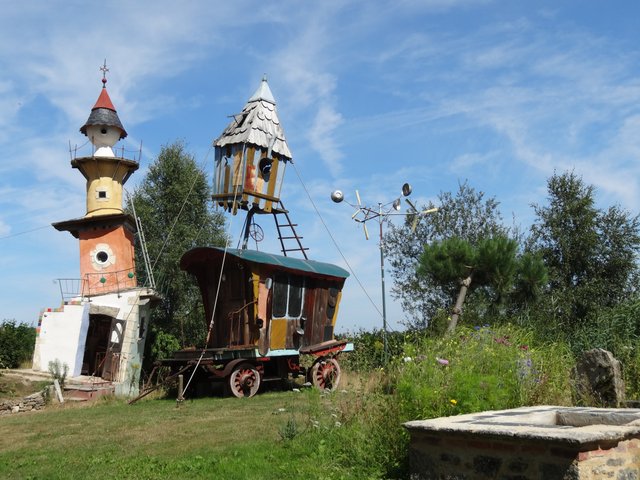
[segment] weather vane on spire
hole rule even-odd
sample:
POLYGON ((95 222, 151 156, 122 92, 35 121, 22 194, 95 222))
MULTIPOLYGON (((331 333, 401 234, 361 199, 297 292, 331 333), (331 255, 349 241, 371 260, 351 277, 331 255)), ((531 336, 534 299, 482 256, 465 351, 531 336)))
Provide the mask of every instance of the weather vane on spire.
POLYGON ((106 58, 105 58, 103 66, 102 66, 98 69, 103 72, 103 79, 102 77, 103 88, 105 88, 107 83, 106 74, 109 70, 106 63, 106 58))

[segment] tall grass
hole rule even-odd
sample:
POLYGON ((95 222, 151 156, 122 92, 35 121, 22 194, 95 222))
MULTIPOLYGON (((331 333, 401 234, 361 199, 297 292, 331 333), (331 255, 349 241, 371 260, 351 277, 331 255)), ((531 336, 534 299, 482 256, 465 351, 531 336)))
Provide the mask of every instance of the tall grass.
POLYGON ((640 399, 640 300, 635 299, 621 304, 615 307, 601 310, 581 324, 570 338, 571 348, 577 356, 582 352, 595 348, 603 348, 611 352, 621 362, 625 381, 627 398, 640 399))
POLYGON ((569 350, 564 344, 534 344, 532 334, 524 329, 506 325, 494 328, 488 326, 458 329, 455 335, 436 338, 424 338, 419 344, 406 346, 405 357, 397 360, 395 386, 398 399, 404 408, 406 418, 428 418, 487 410, 502 409, 535 404, 567 404, 571 402, 569 373, 573 360, 569 350))
MULTIPOLYGON (((324 416, 338 413, 341 428, 328 428, 321 432, 317 429, 297 441, 322 441, 334 454, 331 458, 345 471, 362 471, 363 475, 344 478, 407 478, 408 436, 401 424, 405 421, 538 404, 571 405, 571 386, 570 373, 574 358, 565 342, 541 342, 526 328, 506 325, 496 327, 459 328, 454 336, 444 336, 415 332, 403 334, 404 342, 397 342, 397 333, 390 344, 394 354, 387 365, 361 373, 362 383, 345 394, 337 393, 326 398, 327 405, 324 416)), ((377 353, 381 347, 373 335, 367 334, 363 343, 354 338, 357 351, 352 353, 351 364, 362 367, 367 361, 361 358, 371 349, 377 353)))

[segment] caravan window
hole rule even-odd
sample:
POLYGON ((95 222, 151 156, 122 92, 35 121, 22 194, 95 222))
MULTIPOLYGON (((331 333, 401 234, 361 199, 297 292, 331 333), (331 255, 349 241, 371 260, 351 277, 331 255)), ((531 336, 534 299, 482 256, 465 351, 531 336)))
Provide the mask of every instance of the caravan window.
POLYGON ((305 287, 303 278, 298 276, 285 274, 277 274, 274 279, 273 293, 272 314, 273 318, 299 318, 302 314, 303 303, 305 287))

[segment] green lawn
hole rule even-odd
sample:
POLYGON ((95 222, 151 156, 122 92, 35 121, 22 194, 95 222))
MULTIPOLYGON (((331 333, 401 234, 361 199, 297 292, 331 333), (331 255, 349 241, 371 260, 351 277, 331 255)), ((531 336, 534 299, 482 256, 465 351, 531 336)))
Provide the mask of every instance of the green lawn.
POLYGON ((316 391, 266 393, 247 399, 225 398, 203 398, 187 401, 178 408, 174 400, 145 400, 131 406, 119 401, 101 402, 88 406, 49 407, 46 411, 0 417, 0 478, 30 479, 123 478, 139 479, 166 478, 282 479, 287 478, 359 478, 352 475, 329 475, 323 468, 324 456, 331 457, 323 449, 322 441, 315 447, 308 441, 317 441, 317 435, 299 435, 294 442, 284 440, 286 425, 294 423, 298 432, 305 429, 311 414, 323 401, 316 391), (306 442, 297 441, 301 437, 308 437, 306 442))

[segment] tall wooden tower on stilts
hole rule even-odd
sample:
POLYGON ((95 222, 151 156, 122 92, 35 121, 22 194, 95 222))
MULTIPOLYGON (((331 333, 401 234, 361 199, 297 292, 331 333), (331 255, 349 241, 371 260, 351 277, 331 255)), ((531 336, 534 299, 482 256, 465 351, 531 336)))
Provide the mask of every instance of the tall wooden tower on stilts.
POLYGON ((288 213, 280 199, 282 185, 287 164, 293 162, 277 112, 275 99, 264 76, 261 85, 247 102, 241 113, 237 114, 215 142, 215 169, 213 201, 235 216, 239 208, 247 211, 243 237, 243 248, 246 248, 254 214, 273 214, 281 246, 281 251, 285 256, 290 252, 300 252, 307 259, 306 250, 295 230, 296 225, 291 222, 288 213))

